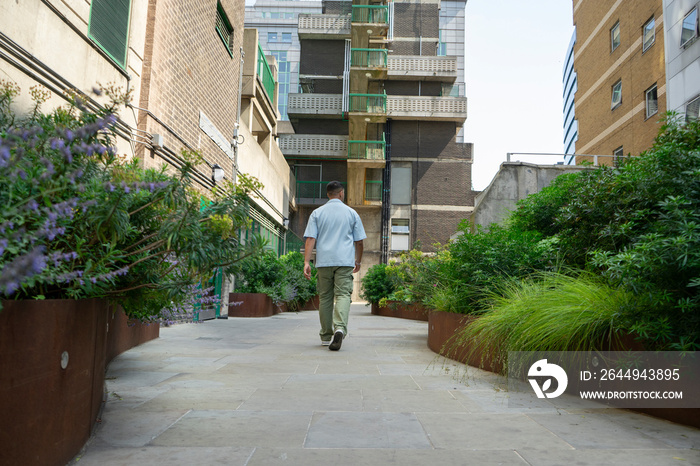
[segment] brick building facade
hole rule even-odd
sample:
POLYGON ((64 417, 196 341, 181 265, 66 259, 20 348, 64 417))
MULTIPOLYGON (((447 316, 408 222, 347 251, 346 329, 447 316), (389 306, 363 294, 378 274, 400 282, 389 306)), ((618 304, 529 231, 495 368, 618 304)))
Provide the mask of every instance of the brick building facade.
POLYGON ((576 30, 576 42, 574 46, 574 66, 577 78, 577 90, 575 96, 576 117, 578 121, 578 140, 576 144, 576 154, 607 156, 600 159, 600 163, 610 164, 616 155, 637 155, 651 146, 660 126, 659 122, 666 110, 666 86, 664 52, 663 13, 661 0, 623 0, 601 8, 600 2, 589 0, 573 0, 573 17, 576 30))
POLYGON ((361 215, 368 236, 360 277, 370 267, 420 243, 423 251, 432 251, 434 242, 445 243, 473 208, 475 195, 471 190, 472 145, 456 141, 466 117, 466 96, 457 92, 458 56, 440 56, 440 0, 382 2, 370 5, 357 2, 323 2, 323 15, 300 15, 298 32, 301 46, 299 76, 302 93, 289 95, 288 114, 295 133, 280 135, 280 146, 296 176, 298 209, 292 217, 291 227, 301 234, 312 210, 325 201, 325 183, 335 179, 346 184, 346 202, 361 215))

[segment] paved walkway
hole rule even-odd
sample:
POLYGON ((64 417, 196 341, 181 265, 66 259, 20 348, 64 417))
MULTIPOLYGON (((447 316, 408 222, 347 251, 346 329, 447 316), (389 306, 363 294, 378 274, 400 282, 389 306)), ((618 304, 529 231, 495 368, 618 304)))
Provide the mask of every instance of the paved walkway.
POLYGON ((700 465, 700 431, 643 415, 621 410, 590 411, 520 410, 507 407, 507 394, 496 387, 499 377, 469 367, 466 382, 461 380, 466 367, 435 356, 427 347, 427 323, 373 316, 365 305, 353 304, 348 338, 338 353, 320 345, 316 312, 287 313, 268 318, 235 318, 163 328, 159 339, 126 352, 111 363, 107 375, 108 400, 99 429, 76 464, 102 466, 147 464, 170 465, 415 465, 700 465))

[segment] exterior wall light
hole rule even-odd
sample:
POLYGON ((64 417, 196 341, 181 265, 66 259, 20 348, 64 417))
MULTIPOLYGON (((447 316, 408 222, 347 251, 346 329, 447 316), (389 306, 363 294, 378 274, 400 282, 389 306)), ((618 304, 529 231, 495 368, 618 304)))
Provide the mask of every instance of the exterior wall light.
POLYGON ((214 164, 212 167, 212 179, 214 183, 217 183, 223 179, 225 174, 224 169, 219 166, 218 164, 214 164))

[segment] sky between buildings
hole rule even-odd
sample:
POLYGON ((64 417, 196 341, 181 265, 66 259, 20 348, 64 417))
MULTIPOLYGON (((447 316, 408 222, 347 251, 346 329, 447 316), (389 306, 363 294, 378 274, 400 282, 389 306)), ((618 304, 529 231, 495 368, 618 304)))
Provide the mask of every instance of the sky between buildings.
MULTIPOLYGON (((563 153, 563 90, 562 77, 564 61, 573 30, 572 0, 468 0, 466 6, 466 95, 468 99, 468 116, 465 126, 465 142, 473 142, 475 158, 472 175, 472 185, 475 190, 485 190, 509 152, 532 153, 563 153)), ((555 163, 564 159, 560 157, 538 158, 523 156, 523 160, 541 163, 555 163)), ((255 0, 246 0, 246 4, 253 4, 255 0)))
MULTIPOLYGON (((484 190, 491 181, 508 153, 563 153, 563 90, 562 77, 564 62, 573 31, 572 0, 468 0, 466 7, 466 95, 468 99, 468 116, 465 126, 465 142, 474 142, 473 189, 484 190)), ((522 156, 522 160, 540 163, 557 163, 562 157, 535 158, 522 156)))

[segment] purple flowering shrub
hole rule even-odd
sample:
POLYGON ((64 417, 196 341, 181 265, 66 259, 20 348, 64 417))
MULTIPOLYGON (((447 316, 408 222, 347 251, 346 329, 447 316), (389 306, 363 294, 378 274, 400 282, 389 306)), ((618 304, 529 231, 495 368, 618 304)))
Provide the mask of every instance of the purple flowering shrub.
POLYGON ((6 299, 30 299, 107 297, 122 305, 130 317, 152 320, 191 308, 195 304, 213 304, 202 290, 217 269, 232 273, 241 259, 257 253, 261 244, 255 240, 241 245, 236 232, 248 224, 247 201, 249 193, 261 185, 255 180, 241 177, 237 185, 224 185, 214 192, 214 199, 204 203, 192 183, 192 174, 201 160, 199 154, 184 152, 176 174, 168 174, 165 169, 142 169, 137 161, 127 162, 118 157, 114 148, 116 131, 125 131, 114 113, 126 97, 112 96, 112 104, 106 108, 99 107, 84 96, 73 96, 69 106, 44 115, 39 108, 48 96, 40 90, 33 89, 34 111, 21 118, 12 113, 12 100, 19 91, 16 86, 0 81, 0 270, 0 297, 6 299))

